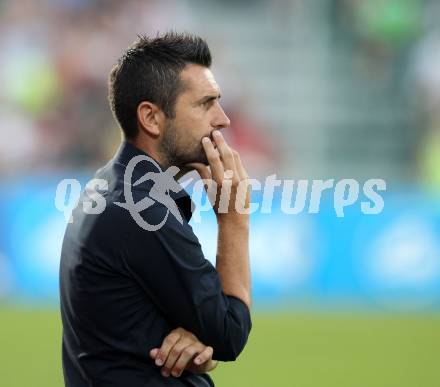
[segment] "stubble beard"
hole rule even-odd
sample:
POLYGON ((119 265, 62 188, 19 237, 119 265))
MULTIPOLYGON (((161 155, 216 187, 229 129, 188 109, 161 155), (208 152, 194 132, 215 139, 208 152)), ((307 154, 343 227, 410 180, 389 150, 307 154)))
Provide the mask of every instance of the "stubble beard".
POLYGON ((190 163, 202 163, 206 165, 208 164, 207 158, 202 145, 201 140, 185 141, 179 133, 181 133, 172 122, 168 122, 160 145, 160 149, 166 168, 170 166, 176 166, 182 169, 186 168, 186 165, 190 163))

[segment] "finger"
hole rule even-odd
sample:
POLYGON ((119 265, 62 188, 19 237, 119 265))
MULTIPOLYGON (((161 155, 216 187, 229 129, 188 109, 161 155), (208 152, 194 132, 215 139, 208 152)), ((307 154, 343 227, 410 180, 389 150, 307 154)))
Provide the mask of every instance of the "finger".
POLYGON ((172 369, 173 369, 176 362, 178 360, 185 348, 189 346, 194 343, 194 341, 187 338, 182 338, 184 339, 179 340, 170 351, 165 363, 161 371, 163 376, 168 377, 170 374, 172 369))
POLYGON ((212 177, 216 182, 217 184, 221 184, 223 180, 224 170, 223 164, 220 158, 219 152, 215 150, 213 143, 208 137, 204 137, 202 140, 203 147, 205 151, 209 165, 210 165, 212 177))
POLYGON ((223 136, 220 131, 216 130, 212 133, 214 140, 218 150, 220 154, 221 160, 223 161, 224 169, 227 170, 231 170, 235 172, 236 169, 235 166, 234 158, 232 150, 226 142, 223 136))
POLYGON ((157 355, 159 352, 159 348, 154 348, 150 351, 149 355, 150 353, 150 356, 153 360, 156 359, 157 355))
POLYGON ((239 154, 237 151, 233 150, 233 152, 235 164, 240 180, 244 180, 248 179, 248 175, 243 165, 239 154))
POLYGON ((196 365, 200 365, 205 363, 208 361, 212 360, 213 352, 213 348, 209 346, 207 346, 202 352, 198 354, 196 358, 195 357, 194 362, 196 365))
POLYGON ((189 166, 189 167, 196 170, 198 172, 203 183, 204 189, 208 194, 209 199, 210 197, 211 203, 216 201, 215 200, 216 192, 217 191, 213 192, 210 189, 211 186, 213 181, 211 172, 210 167, 200 163, 192 163, 187 165, 189 166), (211 199, 213 195, 213 200, 211 200, 211 199))
POLYGON ((181 334, 175 331, 174 331, 168 335, 163 342, 156 359, 154 363, 158 366, 162 366, 166 361, 168 357, 170 351, 175 345, 179 340, 181 338, 181 334))
POLYGON ((179 377, 183 371, 196 355, 202 351, 203 351, 204 347, 200 342, 198 342, 191 345, 187 346, 182 352, 180 356, 177 360, 172 370, 172 375, 175 377, 179 377))

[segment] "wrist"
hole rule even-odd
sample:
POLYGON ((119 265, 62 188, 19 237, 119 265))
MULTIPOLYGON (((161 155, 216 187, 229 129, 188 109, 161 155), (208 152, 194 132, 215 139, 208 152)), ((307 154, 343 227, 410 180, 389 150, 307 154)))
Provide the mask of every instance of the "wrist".
POLYGON ((245 214, 231 213, 226 213, 222 214, 217 214, 217 222, 219 226, 227 225, 229 227, 234 227, 241 228, 244 230, 248 230, 249 228, 249 215, 245 214))

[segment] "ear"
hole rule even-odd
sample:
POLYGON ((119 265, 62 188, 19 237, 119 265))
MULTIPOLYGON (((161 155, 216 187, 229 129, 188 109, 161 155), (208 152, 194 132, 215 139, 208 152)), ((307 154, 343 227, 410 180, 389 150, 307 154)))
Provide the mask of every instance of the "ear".
POLYGON ((156 137, 160 136, 163 118, 163 114, 161 110, 156 105, 152 103, 147 101, 143 101, 138 105, 137 112, 137 118, 140 129, 144 131, 151 136, 156 137))

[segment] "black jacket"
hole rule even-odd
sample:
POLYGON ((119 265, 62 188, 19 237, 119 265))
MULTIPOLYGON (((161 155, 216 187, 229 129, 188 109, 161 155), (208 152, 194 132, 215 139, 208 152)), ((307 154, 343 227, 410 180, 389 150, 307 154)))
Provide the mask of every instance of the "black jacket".
MULTIPOLYGON (((250 315, 247 306, 239 299, 223 294, 217 271, 204 257, 199 242, 188 222, 191 216, 191 200, 185 191, 175 192, 169 191, 169 195, 181 215, 180 219, 171 213, 166 206, 156 201, 140 213, 142 220, 151 225, 164 224, 157 231, 147 231, 140 226, 125 207, 115 203, 125 203, 124 176, 127 165, 133 157, 147 155, 131 144, 124 142, 113 159, 94 176, 108 182, 108 189, 100 193, 105 199, 105 210, 99 214, 89 214, 84 211, 84 203, 96 204, 94 195, 86 190, 81 196, 79 203, 66 230, 62 248, 60 274, 61 312, 63 324, 62 354, 65 383, 68 387, 92 386, 97 387, 196 386, 213 386, 209 375, 194 375, 186 372, 179 378, 162 378, 160 370, 149 357, 149 351, 155 347, 160 347, 165 337, 176 327, 182 327, 192 332, 202 342, 213 347, 215 359, 223 361, 234 360, 245 346, 251 327, 250 315)), ((144 159, 135 166, 131 181, 127 183, 135 204, 149 196, 154 183, 151 179, 135 187, 131 184, 149 172, 158 173, 157 165, 144 159)))

